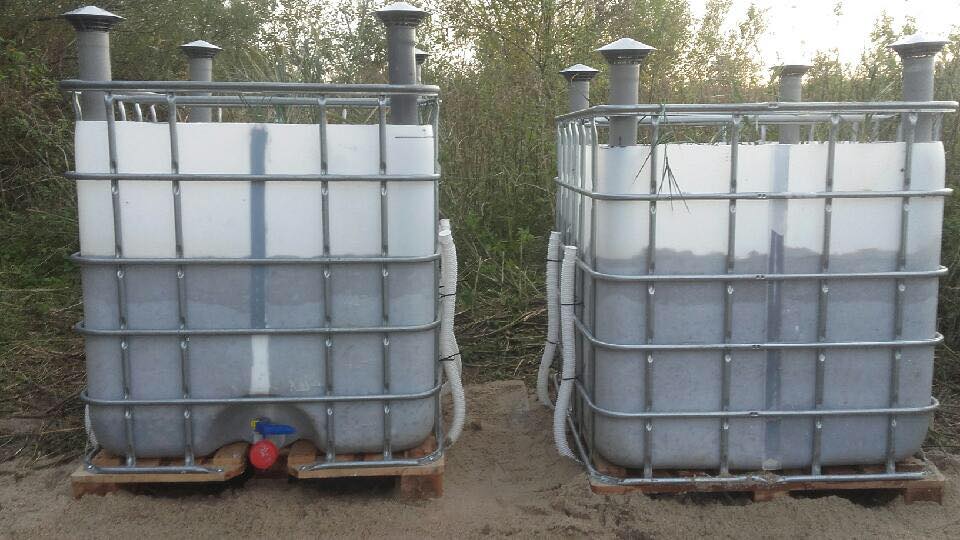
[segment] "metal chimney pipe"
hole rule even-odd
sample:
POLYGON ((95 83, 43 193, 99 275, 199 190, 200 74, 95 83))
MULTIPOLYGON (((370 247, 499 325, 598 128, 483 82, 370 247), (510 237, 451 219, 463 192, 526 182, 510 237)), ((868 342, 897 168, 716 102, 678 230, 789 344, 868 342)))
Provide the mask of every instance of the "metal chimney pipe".
MULTIPOLYGON (((934 75, 935 57, 949 41, 918 33, 903 38, 889 45, 901 58, 902 66, 902 100, 909 102, 932 101, 934 97, 934 75)), ((930 113, 919 113, 914 134, 914 141, 923 142, 935 140, 940 135, 933 133, 934 116, 930 113)), ((905 127, 906 117, 901 119, 901 125, 905 127)), ((905 128, 902 133, 906 133, 905 128)))
POLYGON ((590 91, 590 81, 600 72, 592 67, 581 64, 575 64, 558 72, 565 77, 568 83, 568 107, 570 112, 578 111, 590 107, 589 97, 590 91))
MULTIPOLYGON (((211 82, 213 78, 213 58, 223 49, 204 40, 198 40, 180 46, 181 51, 188 59, 189 80, 194 81, 211 82)), ((191 107, 189 122, 212 122, 212 110, 208 107, 191 107)), ((209 97, 209 92, 195 94, 209 97)))
MULTIPOLYGON (((784 102, 798 102, 802 101, 802 81, 803 75, 812 67, 804 63, 787 63, 780 67, 779 80, 779 101, 784 102)), ((800 141, 800 125, 781 125, 779 128, 779 142, 782 144, 798 144, 800 141)))
POLYGON ((419 49, 415 47, 414 51, 416 66, 416 80, 417 84, 422 84, 422 65, 426 62, 430 55, 430 53, 419 49))
MULTIPOLYGON (((112 28, 124 18, 95 6, 86 6, 61 14, 72 25, 77 34, 79 69, 79 79, 91 81, 112 81, 109 33, 112 28)), ((106 120, 106 111, 103 92, 86 90, 81 95, 82 120, 106 120)))
MULTIPOLYGON (((656 49, 650 46, 629 38, 622 38, 598 49, 610 66, 610 86, 609 105, 634 105, 638 103, 639 85, 639 72, 641 65, 649 54, 656 49)), ((609 141, 609 146, 631 146, 636 144, 638 119, 636 115, 618 117, 610 116, 609 141)))
MULTIPOLYGON (((416 28, 430 14, 405 2, 395 2, 376 11, 376 16, 385 25, 387 32, 388 66, 388 76, 390 84, 404 85, 417 83, 417 73, 415 55, 416 28)), ((391 114, 390 123, 395 124, 418 124, 417 103, 417 95, 394 95, 391 99, 391 114)))

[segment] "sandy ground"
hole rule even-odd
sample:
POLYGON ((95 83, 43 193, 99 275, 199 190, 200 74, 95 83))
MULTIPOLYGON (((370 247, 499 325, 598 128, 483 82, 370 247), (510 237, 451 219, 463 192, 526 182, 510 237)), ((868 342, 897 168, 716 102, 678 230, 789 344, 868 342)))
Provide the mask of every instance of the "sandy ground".
POLYGON ((643 495, 597 496, 589 491, 586 478, 576 464, 557 458, 549 436, 550 411, 536 403, 519 381, 506 381, 469 387, 471 419, 465 435, 448 455, 444 498, 437 500, 406 502, 393 499, 389 485, 380 481, 317 483, 251 478, 214 489, 165 488, 133 493, 123 491, 103 497, 89 495, 78 501, 71 497, 68 477, 75 464, 30 471, 23 462, 8 464, 0 470, 0 537, 79 537, 200 538, 230 536, 272 538, 319 536, 340 537, 480 537, 484 536, 654 538, 713 536, 734 538, 755 537, 857 537, 960 538, 960 460, 946 455, 936 459, 950 480, 944 505, 851 499, 834 496, 814 498, 787 498, 765 503, 753 503, 743 496, 712 495, 648 497, 643 495))

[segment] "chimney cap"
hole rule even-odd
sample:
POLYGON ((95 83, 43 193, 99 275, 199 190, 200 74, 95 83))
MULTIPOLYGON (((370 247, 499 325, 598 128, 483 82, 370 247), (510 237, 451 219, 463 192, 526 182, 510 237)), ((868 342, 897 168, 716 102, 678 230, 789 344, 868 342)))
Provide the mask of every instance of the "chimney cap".
POLYGON ((62 14, 61 16, 65 19, 78 31, 97 31, 108 32, 111 28, 125 18, 93 5, 88 5, 62 14))
POLYGON ((918 33, 903 37, 888 46, 903 58, 908 57, 922 57, 933 56, 940 52, 949 41, 939 36, 934 36, 918 33))
POLYGON ((640 64, 655 48, 630 38, 622 38, 599 48, 595 50, 601 53, 607 62, 612 65, 621 64, 640 64))
POLYGON ((212 58, 222 51, 222 48, 203 40, 197 40, 192 42, 184 44, 180 46, 181 51, 189 58, 212 58))
POLYGON ((406 2, 394 2, 383 7, 375 12, 378 19, 386 26, 406 26, 417 27, 423 20, 429 16, 429 13, 406 2))
POLYGON ((785 62, 780 65, 775 67, 779 72, 779 76, 802 76, 813 66, 805 61, 799 61, 795 60, 790 62, 785 62))
POLYGON ((583 64, 574 64, 560 71, 559 74, 563 75, 567 80, 568 82, 579 81, 591 81, 599 72, 599 70, 583 64))

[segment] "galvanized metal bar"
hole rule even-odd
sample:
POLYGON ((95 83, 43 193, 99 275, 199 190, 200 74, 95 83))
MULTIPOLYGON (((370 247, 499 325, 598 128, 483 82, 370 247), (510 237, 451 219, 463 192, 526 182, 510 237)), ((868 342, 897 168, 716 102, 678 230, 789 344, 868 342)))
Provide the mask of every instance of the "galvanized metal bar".
MULTIPOLYGON (((379 171, 381 175, 387 174, 387 134, 386 111, 386 96, 380 95, 378 109, 379 171)), ((380 197, 379 201, 380 215, 380 227, 381 257, 389 256, 388 196, 387 182, 383 181, 380 185, 380 197)), ((383 454, 385 461, 392 458, 392 443, 391 438, 392 426, 391 405, 389 401, 384 401, 382 405, 383 409, 383 454)), ((381 264, 381 299, 382 327, 388 327, 390 303, 389 296, 389 268, 388 264, 381 264)), ((391 382, 390 373, 390 334, 386 331, 382 336, 382 385, 384 395, 389 394, 391 382)))
MULTIPOLYGON (((636 116, 678 113, 699 113, 736 114, 778 114, 817 112, 826 112, 832 114, 922 112, 950 112, 958 109, 958 101, 891 101, 887 102, 769 102, 726 104, 671 104, 597 105, 584 110, 557 115, 556 120, 565 121, 596 116, 636 116)), ((74 87, 64 87, 68 90, 74 87)))
MULTIPOLYGON (((436 99, 433 103, 434 107, 431 116, 434 158, 434 174, 441 175, 441 169, 439 147, 439 112, 440 100, 436 99)), ((445 440, 441 397, 438 393, 434 399, 434 434, 438 447, 437 451, 441 453, 445 450, 445 440)), ((433 205, 434 229, 437 233, 434 237, 433 249, 434 253, 439 252, 439 222, 440 218, 439 199, 439 182, 433 182, 433 205)), ((440 282, 441 272, 440 259, 436 258, 434 265, 434 307, 433 314, 434 320, 440 320, 440 282)), ((434 371, 434 384, 439 387, 442 383, 443 369, 440 354, 440 331, 434 331, 434 353, 437 360, 434 371)))
MULTIPOLYGON (((828 316, 829 273, 832 227, 832 197, 824 200, 822 241, 820 259, 820 272, 824 276, 818 283, 817 340, 822 343, 827 341, 828 316)), ((840 122, 840 115, 833 115, 830 124, 824 192, 829 193, 833 191, 835 177, 836 151, 840 122)), ((814 407, 822 410, 824 398, 826 350, 818 347, 815 351, 814 407)), ((821 468, 823 417, 818 416, 813 419, 812 428, 811 474, 820 474, 821 468)), ((830 274, 829 279, 836 279, 830 274)))
MULTIPOLYGON (((220 95, 184 95, 178 94, 178 102, 182 106, 205 108, 215 107, 219 109, 226 108, 247 108, 292 106, 315 107, 318 101, 311 92, 300 96, 279 95, 268 93, 262 94, 242 93, 235 95, 226 94, 220 95)), ((327 97, 327 107, 343 107, 347 110, 352 109, 377 109, 377 98, 357 97, 327 97)), ((115 99, 122 99, 126 102, 145 105, 165 104, 164 94, 150 92, 136 92, 138 93, 114 94, 115 99)), ((422 106, 430 101, 431 96, 418 98, 418 105, 422 106)))
POLYGON ((715 411, 660 411, 628 412, 616 411, 600 407, 591 400, 582 385, 578 382, 576 386, 578 392, 584 400, 586 406, 602 416, 619 419, 643 420, 662 419, 719 419, 742 418, 756 419, 761 418, 817 418, 825 416, 839 417, 862 416, 879 416, 895 414, 916 415, 931 413, 939 407, 939 401, 931 397, 931 401, 928 405, 909 407, 886 407, 831 409, 762 409, 715 411))
POLYGON ((878 191, 850 191, 822 192, 740 192, 733 194, 728 192, 700 193, 619 194, 601 193, 582 189, 572 184, 562 182, 558 179, 554 182, 563 189, 579 193, 599 200, 618 201, 662 201, 721 200, 806 200, 831 198, 836 199, 873 199, 909 197, 944 197, 953 194, 953 189, 945 188, 930 190, 913 190, 906 192, 900 190, 878 191))
MULTIPOLYGON (((118 169, 118 159, 116 125, 113 96, 109 92, 104 95, 105 113, 107 124, 108 156, 110 172, 115 174, 118 169)), ((114 252, 116 260, 123 257, 122 222, 122 208, 120 194, 119 180, 115 179, 111 182, 112 217, 114 237, 114 252)), ((116 266, 116 278, 118 309, 118 324, 119 332, 127 331, 126 273, 124 264, 118 262, 116 266)), ((126 445, 126 467, 136 466, 133 408, 127 404, 124 408, 124 433, 126 445)), ((128 339, 120 335, 121 373, 123 401, 128 402, 131 398, 131 371, 128 339)))
MULTIPOLYGON (((180 170, 176 95, 167 94, 168 123, 171 163, 171 174, 178 174, 180 170)), ((182 260, 184 256, 181 185, 178 180, 171 181, 174 210, 175 254, 177 259, 182 260)), ((190 373, 189 340, 188 336, 179 336, 179 347, 182 398, 187 399, 191 398, 190 373)), ((187 310, 186 277, 183 264, 178 264, 176 268, 178 327, 182 330, 187 329, 187 310)), ((183 411, 184 455, 184 465, 191 466, 194 462, 192 407, 186 406, 183 411)))
POLYGON ((947 275, 948 269, 941 265, 935 270, 863 272, 831 273, 826 272, 814 273, 767 273, 745 274, 666 274, 651 276, 641 274, 637 275, 621 275, 604 273, 593 270, 587 261, 578 258, 577 265, 593 277, 602 281, 629 282, 706 282, 729 281, 795 281, 818 280, 828 278, 832 280, 857 279, 884 279, 897 278, 901 279, 920 278, 937 278, 947 275))
MULTIPOLYGON (((646 275, 653 275, 656 271, 656 250, 657 200, 650 200, 648 206, 648 243, 646 255, 646 275)), ((658 117, 652 119, 650 131, 650 140, 649 161, 650 165, 649 194, 655 194, 658 190, 658 153, 660 133, 660 123, 658 117)), ((644 335, 645 343, 649 345, 653 343, 655 330, 654 319, 654 296, 656 291, 654 282, 646 282, 645 311, 645 330, 644 335)), ((653 351, 649 350, 644 365, 644 411, 649 412, 653 409, 653 351)), ((652 420, 646 419, 644 427, 644 461, 643 471, 644 477, 651 478, 653 474, 652 432, 654 428, 652 420)))
MULTIPOLYGON (((591 191, 596 191, 599 177, 600 142, 595 118, 589 119, 591 130, 591 191)), ((597 264, 597 237, 598 217, 597 202, 595 198, 590 198, 591 210, 589 265, 584 267, 592 271, 597 264)), ((598 285, 597 280, 591 279, 589 307, 590 311, 590 329, 594 334, 597 330, 597 291, 598 285)), ((591 344, 589 348, 589 362, 591 377, 590 396, 595 399, 594 393, 597 387, 596 350, 591 344)), ((590 434, 590 461, 596 457, 596 416, 591 414, 590 434)), ((581 416, 583 418, 582 407, 579 407, 581 416)))
MULTIPOLYGON (((729 189, 730 193, 735 194, 738 190, 738 172, 741 118, 736 115, 730 125, 730 156, 729 189)), ((727 250, 725 262, 725 274, 731 273, 735 270, 736 248, 736 221, 737 199, 730 199, 728 203, 727 238, 727 250)), ((732 281, 724 281, 723 286, 723 343, 729 343, 732 338, 733 314, 733 305, 735 288, 732 281)), ((720 406, 722 411, 728 410, 730 403, 731 366, 732 356, 731 351, 723 350, 720 356, 721 384, 721 401, 720 406)), ((720 422, 720 475, 729 475, 729 421, 724 417, 720 422)))
POLYGON ((264 265, 268 266, 299 265, 379 264, 383 263, 398 264, 411 264, 431 262, 439 260, 439 254, 416 256, 362 257, 326 256, 297 258, 293 257, 239 258, 194 257, 181 259, 175 258, 132 258, 124 257, 120 258, 91 256, 84 256, 77 253, 70 256, 70 260, 81 265, 106 265, 115 264, 119 260, 125 265, 181 265, 185 266, 204 265, 264 265))
POLYGON ((162 81, 107 81, 67 79, 60 82, 60 88, 65 91, 99 90, 117 93, 121 91, 150 91, 162 93, 182 91, 194 92, 203 91, 226 93, 251 92, 265 92, 332 95, 343 94, 395 95, 400 94, 414 94, 426 96, 439 96, 439 86, 418 84, 343 84, 252 81, 237 82, 223 81, 186 81, 182 80, 162 81))
POLYGON ((414 325, 362 327, 321 327, 299 328, 233 328, 211 329, 122 329, 118 330, 96 329, 87 328, 81 325, 75 326, 75 331, 83 335, 106 336, 219 336, 242 335, 298 335, 333 334, 356 334, 417 332, 431 330, 439 326, 439 320, 435 320, 429 323, 414 325))
POLYGON ((575 328, 597 347, 611 350, 634 351, 695 351, 752 350, 757 351, 770 349, 795 350, 820 349, 883 348, 935 346, 943 341, 943 335, 939 333, 929 339, 883 341, 806 342, 729 343, 677 344, 622 344, 606 342, 598 339, 587 329, 580 320, 575 320, 575 328))
MULTIPOLYGON (((903 173, 903 191, 910 191, 912 183, 912 175, 913 153, 919 118, 917 113, 908 113, 906 120, 902 125, 904 129, 905 153, 903 173)), ((901 202, 899 241, 897 259, 897 271, 905 271, 907 267, 910 207, 910 197, 902 197, 901 202)), ((903 326, 905 303, 906 281, 898 278, 895 282, 895 297, 893 338, 898 341, 903 338, 903 326)), ((902 350, 897 348, 892 351, 889 379, 890 377, 889 400, 891 408, 898 407, 900 399, 899 389, 902 359, 902 350)), ((896 471, 896 434, 897 420, 896 415, 892 414, 888 419, 886 465, 887 472, 892 473, 896 471)))
POLYGON ((217 173, 207 174, 180 173, 176 174, 150 173, 80 173, 72 171, 64 172, 65 177, 71 180, 111 180, 115 179, 129 181, 139 180, 148 181, 210 181, 223 182, 227 181, 258 182, 274 181, 295 182, 409 182, 438 181, 440 176, 434 174, 407 175, 385 174, 381 175, 369 174, 359 174, 355 175, 345 174, 220 174, 217 173))
POLYGON ((439 385, 425 391, 414 393, 386 394, 345 395, 337 396, 270 396, 223 398, 196 398, 184 399, 180 398, 130 399, 111 399, 91 398, 85 389, 80 395, 80 400, 91 405, 123 407, 134 406, 169 406, 202 405, 247 404, 280 404, 303 403, 375 402, 387 400, 394 401, 412 401, 431 397, 441 389, 439 385))
MULTIPOLYGON (((319 137, 322 175, 328 175, 328 132, 326 96, 322 95, 317 98, 319 137)), ((324 179, 321 183, 321 216, 322 252, 323 258, 329 258, 331 246, 330 225, 329 182, 324 179)), ((334 380, 334 346, 332 333, 325 333, 324 338, 324 395, 330 397, 335 395, 334 380)), ((323 298, 323 324, 325 328, 332 328, 332 275, 330 263, 322 265, 321 271, 323 298)), ((328 463, 336 461, 335 411, 334 404, 330 403, 325 409, 325 430, 326 434, 325 459, 328 463)))

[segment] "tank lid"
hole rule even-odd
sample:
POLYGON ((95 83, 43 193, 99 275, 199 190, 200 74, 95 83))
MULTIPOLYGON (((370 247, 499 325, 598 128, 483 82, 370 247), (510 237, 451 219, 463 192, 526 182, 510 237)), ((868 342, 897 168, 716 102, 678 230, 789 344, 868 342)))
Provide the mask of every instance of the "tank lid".
POLYGON ((607 62, 612 65, 621 64, 640 64, 655 48, 633 39, 629 38, 622 38, 595 50, 602 54, 607 62))
POLYGON ((920 33, 917 33, 903 37, 888 46, 902 57, 923 57, 937 55, 949 41, 939 36, 932 36, 920 33))
POLYGON ((432 54, 422 50, 418 48, 414 48, 414 52, 416 64, 420 65, 424 63, 428 58, 432 54))
POLYGON ((429 13, 406 2, 396 2, 387 5, 376 11, 375 14, 382 23, 387 26, 406 26, 417 27, 425 18, 429 16, 429 13))
POLYGON ((190 58, 213 58, 222 50, 220 47, 203 40, 197 40, 192 42, 181 45, 180 48, 183 53, 190 58))
POLYGON ((566 78, 568 82, 579 81, 590 81, 600 72, 596 69, 582 64, 575 64, 558 72, 566 78))
POLYGON ((65 19, 78 31, 100 31, 107 32, 115 25, 125 18, 110 12, 96 6, 88 5, 62 14, 61 16, 65 19))

